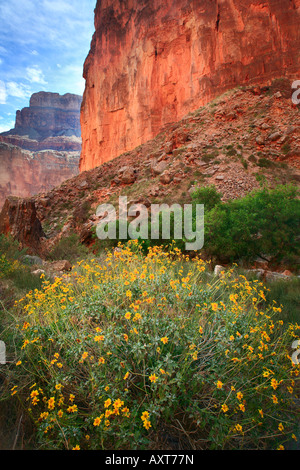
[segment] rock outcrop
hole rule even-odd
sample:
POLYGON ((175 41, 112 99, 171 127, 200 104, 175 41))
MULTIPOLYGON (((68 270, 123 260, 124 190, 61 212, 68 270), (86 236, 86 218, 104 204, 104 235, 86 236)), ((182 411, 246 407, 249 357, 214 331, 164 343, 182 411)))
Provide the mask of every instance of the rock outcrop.
POLYGON ((0 214, 0 233, 5 234, 10 234, 15 239, 19 241, 22 247, 26 247, 31 251, 35 253, 41 253, 41 240, 45 235, 43 231, 42 226, 37 216, 35 201, 32 199, 20 199, 11 197, 6 200, 4 205, 0 214))
POLYGON ((161 131, 167 123, 176 122, 193 110, 197 109, 225 91, 244 84, 258 84, 282 76, 299 78, 300 38, 300 0, 199 0, 98 0, 95 11, 95 30, 90 51, 84 66, 86 85, 81 111, 82 145, 80 171, 89 170, 151 139, 161 131))
POLYGON ((16 112, 16 120, 14 129, 0 134, 0 210, 7 196, 29 197, 41 192, 46 192, 65 180, 77 175, 81 148, 80 109, 82 97, 77 95, 67 94, 62 96, 56 93, 40 92, 32 95, 29 107, 16 112))

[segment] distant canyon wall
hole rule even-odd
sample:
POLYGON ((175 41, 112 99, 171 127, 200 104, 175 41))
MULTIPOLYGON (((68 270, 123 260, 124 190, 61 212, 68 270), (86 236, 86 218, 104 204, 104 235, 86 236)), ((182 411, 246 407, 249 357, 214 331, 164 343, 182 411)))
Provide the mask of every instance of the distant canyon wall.
POLYGON ((17 111, 16 116, 15 126, 12 130, 2 134, 7 136, 11 135, 26 136, 33 140, 40 141, 50 137, 69 136, 81 137, 80 118, 80 112, 82 97, 78 95, 71 94, 59 95, 58 93, 44 92, 38 92, 31 96, 29 106, 17 111))
POLYGON ((50 150, 46 150, 38 152, 30 152, 9 144, 0 142, 0 211, 7 196, 29 197, 42 192, 48 192, 54 187, 71 178, 79 173, 78 167, 80 152, 62 152, 50 150))
POLYGON ((300 40, 300 0, 98 0, 95 11, 95 32, 84 68, 86 83, 81 112, 82 149, 80 163, 80 171, 93 168, 143 143, 157 135, 167 123, 177 121, 190 112, 197 109, 228 89, 253 83, 264 83, 272 79, 287 76, 299 78, 300 40))
POLYGON ((79 173, 79 163, 81 147, 80 109, 82 100, 82 96, 71 94, 60 95, 56 93, 40 92, 32 95, 29 106, 16 112, 15 127, 9 131, 0 134, 0 210, 7 196, 29 197, 41 192, 47 192, 57 185, 79 173))

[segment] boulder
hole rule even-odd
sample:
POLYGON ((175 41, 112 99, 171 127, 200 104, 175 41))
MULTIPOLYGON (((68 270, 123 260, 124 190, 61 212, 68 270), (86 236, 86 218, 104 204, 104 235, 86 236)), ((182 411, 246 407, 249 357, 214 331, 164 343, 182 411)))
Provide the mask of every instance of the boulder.
POLYGON ((20 199, 12 197, 7 198, 0 214, 0 234, 10 234, 15 240, 19 241, 23 248, 27 247, 31 253, 35 255, 36 253, 40 254, 41 250, 41 240, 45 237, 40 220, 38 218, 34 199, 29 198, 25 199, 20 199))
POLYGON ((120 177, 121 182, 125 184, 131 184, 135 182, 136 180, 136 175, 135 170, 131 167, 126 167, 120 177))
POLYGON ((169 184, 172 180, 172 178, 169 172, 167 171, 165 171, 160 177, 160 182, 163 184, 169 184))
POLYGON ((72 267, 71 263, 67 260, 58 260, 60 261, 55 261, 51 263, 51 268, 55 271, 63 272, 65 271, 69 271, 73 268, 72 267))
POLYGON ((154 175, 159 175, 163 173, 166 169, 168 165, 169 164, 165 161, 160 161, 159 163, 155 163, 152 167, 152 171, 154 175))
POLYGON ((32 275, 33 274, 40 277, 42 274, 45 274, 45 271, 41 269, 37 269, 39 270, 32 271, 32 275))
POLYGON ((23 260, 24 264, 35 265, 43 265, 43 261, 40 257, 36 256, 25 255, 22 259, 22 262, 23 260))
POLYGON ((223 272, 227 271, 226 270, 226 268, 224 266, 220 265, 216 265, 214 268, 214 275, 219 277, 222 273, 223 272))

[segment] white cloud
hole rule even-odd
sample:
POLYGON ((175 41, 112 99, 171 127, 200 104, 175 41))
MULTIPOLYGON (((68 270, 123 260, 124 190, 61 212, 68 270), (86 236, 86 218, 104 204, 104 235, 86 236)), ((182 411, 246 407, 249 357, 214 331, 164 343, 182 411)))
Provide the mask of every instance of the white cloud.
POLYGON ((0 133, 8 131, 12 129, 13 128, 14 128, 15 123, 14 121, 10 121, 5 124, 0 124, 0 133))
POLYGON ((6 100, 7 96, 6 87, 4 82, 0 80, 0 104, 6 104, 6 100))
POLYGON ((6 91, 8 96, 12 96, 18 98, 24 99, 30 97, 32 93, 31 92, 30 88, 28 86, 21 83, 11 81, 6 83, 6 91))
POLYGON ((61 0, 58 1, 54 0, 44 0, 43 3, 43 7, 44 5, 45 9, 56 14, 59 13, 66 13, 72 11, 72 6, 70 2, 69 1, 65 2, 61 0))
POLYGON ((44 75, 41 69, 37 66, 33 66, 31 67, 27 67, 26 70, 26 79, 32 83, 38 83, 44 85, 48 84, 46 83, 44 75))

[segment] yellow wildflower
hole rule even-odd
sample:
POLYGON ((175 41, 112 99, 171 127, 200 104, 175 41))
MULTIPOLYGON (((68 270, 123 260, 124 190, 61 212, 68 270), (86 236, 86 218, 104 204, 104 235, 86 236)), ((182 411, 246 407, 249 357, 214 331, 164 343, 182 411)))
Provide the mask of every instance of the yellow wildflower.
POLYGON ((54 397, 51 397, 48 401, 48 409, 53 410, 55 406, 55 401, 54 397))
POLYGON ((94 338, 94 340, 95 342, 104 341, 104 335, 96 335, 94 338))
POLYGON ((95 426, 99 426, 102 420, 102 417, 97 417, 94 421, 93 425, 95 426))
POLYGON ((67 411, 70 413, 76 413, 74 412, 78 411, 77 405, 75 404, 73 405, 68 407, 67 411))
POLYGON ((243 430, 241 425, 239 424, 237 424, 234 429, 239 432, 243 432, 241 431, 243 430))
POLYGON ((273 393, 272 398, 272 400, 274 404, 277 404, 278 403, 278 399, 273 393))
POLYGON ((149 376, 149 379, 150 381, 155 383, 156 382, 158 377, 154 374, 153 374, 149 376))

